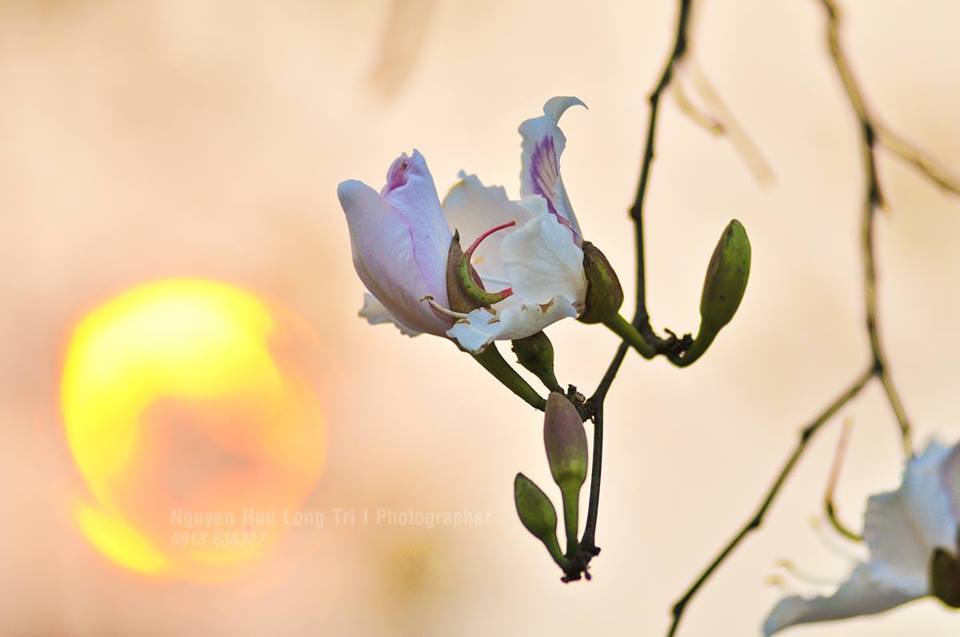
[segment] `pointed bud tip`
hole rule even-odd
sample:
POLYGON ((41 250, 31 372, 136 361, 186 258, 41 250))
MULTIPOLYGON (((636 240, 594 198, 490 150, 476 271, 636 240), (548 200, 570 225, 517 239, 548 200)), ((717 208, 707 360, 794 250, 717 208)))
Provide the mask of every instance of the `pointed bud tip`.
POLYGON ((742 300, 749 278, 751 259, 751 246, 744 226, 738 220, 734 219, 729 222, 716 246, 707 269, 702 294, 700 311, 703 325, 700 330, 718 331, 732 320, 742 300))

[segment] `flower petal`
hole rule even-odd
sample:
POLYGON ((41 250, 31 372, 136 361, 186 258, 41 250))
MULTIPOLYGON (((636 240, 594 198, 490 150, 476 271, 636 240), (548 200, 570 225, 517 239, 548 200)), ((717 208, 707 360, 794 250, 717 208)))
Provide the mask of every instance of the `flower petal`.
POLYGON ((531 220, 509 233, 502 241, 501 252, 508 278, 514 293, 512 301, 533 304, 543 304, 558 296, 563 297, 580 309, 585 299, 587 283, 583 267, 583 250, 574 242, 571 230, 560 222, 555 215, 545 214, 543 199, 538 197, 522 199, 522 205, 539 212, 531 220))
MULTIPOLYGON (((533 213, 516 202, 509 200, 503 188, 499 186, 486 186, 474 175, 467 175, 461 171, 461 180, 452 188, 443 201, 443 211, 450 226, 459 232, 462 245, 466 246, 490 228, 515 220, 521 225, 533 217, 533 213)), ((506 281, 506 273, 500 251, 502 240, 508 235, 508 231, 493 233, 483 241, 475 251, 471 262, 488 290, 495 290, 510 286, 506 281)))
POLYGON ((575 97, 560 96, 549 99, 544 106, 544 115, 524 121, 519 128, 522 138, 521 196, 540 195, 547 200, 550 212, 566 220, 576 232, 578 237, 583 236, 571 206, 560 173, 559 161, 566 142, 565 136, 558 126, 559 119, 568 108, 575 105, 587 107, 582 101, 575 97))
POLYGON ((955 522, 960 523, 960 442, 953 447, 947 460, 944 462, 942 470, 942 478, 946 492, 948 493, 952 516, 955 522))
POLYGON ((389 323, 394 324, 402 334, 412 337, 420 335, 419 332, 408 327, 399 321, 370 293, 365 292, 363 305, 358 314, 359 316, 366 319, 369 324, 374 325, 389 323))
POLYGON ((902 485, 898 490, 873 496, 869 499, 865 517, 864 538, 871 554, 870 567, 875 578, 908 593, 923 594, 928 590, 928 568, 931 555, 936 547, 955 550, 956 520, 952 511, 950 498, 943 482, 943 471, 952 450, 932 442, 923 453, 909 462, 905 471, 902 485))
POLYGON ((401 155, 394 163, 388 173, 383 200, 405 219, 414 247, 414 256, 421 275, 437 301, 441 302, 440 291, 444 292, 442 305, 446 305, 445 298, 446 259, 452 235, 443 213, 433 178, 422 154, 414 149, 412 156, 401 155), (398 184, 396 174, 402 171, 402 183, 398 184))
POLYGON ((908 602, 919 597, 888 586, 884 583, 875 579, 866 565, 862 564, 855 568, 849 579, 841 585, 833 595, 826 597, 805 598, 797 596, 788 597, 780 601, 774 608, 764 623, 763 630, 764 636, 768 637, 784 629, 794 625, 851 618, 857 616, 877 614, 908 602))
POLYGON ((498 305, 495 314, 485 308, 479 308, 469 313, 467 318, 457 321, 447 334, 469 352, 478 352, 495 340, 514 340, 533 335, 554 322, 577 316, 577 310, 565 297, 557 296, 543 304, 531 303, 517 303, 507 305, 513 297, 498 305), (500 305, 507 306, 500 310, 500 305))
POLYGON ((478 352, 498 338, 502 327, 495 315, 485 308, 479 308, 470 312, 467 318, 459 320, 447 331, 447 335, 456 340, 461 347, 470 352, 478 352))
POLYGON ((521 303, 512 297, 502 304, 503 308, 497 307, 499 314, 501 329, 498 337, 503 340, 513 340, 533 335, 553 323, 566 318, 572 318, 578 316, 578 310, 569 299, 563 296, 558 295, 549 299, 544 303, 521 303))
POLYGON ((354 265, 359 277, 367 288, 398 322, 413 330, 441 335, 450 327, 450 321, 438 315, 420 299, 429 295, 445 306, 447 301, 445 279, 442 274, 446 263, 446 254, 428 256, 429 248, 417 243, 416 234, 409 224, 408 218, 368 186, 358 181, 350 180, 339 184, 338 195, 349 226, 354 265))

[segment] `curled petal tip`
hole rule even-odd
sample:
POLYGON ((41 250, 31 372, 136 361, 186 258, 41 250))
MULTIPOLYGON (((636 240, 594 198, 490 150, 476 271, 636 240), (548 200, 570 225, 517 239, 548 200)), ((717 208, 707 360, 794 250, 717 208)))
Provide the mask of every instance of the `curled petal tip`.
POLYGON ((556 96, 551 98, 545 103, 543 108, 544 114, 558 121, 566 110, 573 106, 580 106, 588 108, 584 102, 575 96, 556 96))

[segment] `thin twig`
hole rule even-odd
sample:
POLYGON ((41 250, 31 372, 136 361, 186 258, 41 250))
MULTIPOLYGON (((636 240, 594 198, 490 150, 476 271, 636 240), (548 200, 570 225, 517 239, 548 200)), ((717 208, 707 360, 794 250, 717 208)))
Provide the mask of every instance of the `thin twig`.
POLYGON ((860 145, 865 176, 865 193, 862 206, 861 237, 861 247, 864 266, 864 291, 866 311, 866 323, 871 351, 874 361, 875 373, 880 380, 900 429, 904 452, 908 457, 912 455, 911 425, 890 373, 880 335, 877 316, 875 224, 876 213, 883 204, 884 200, 877 172, 876 149, 878 128, 869 112, 840 41, 839 34, 841 16, 838 6, 831 0, 820 0, 827 14, 827 38, 829 51, 854 113, 858 120, 861 133, 860 145))
MULTIPOLYGON (((649 97, 650 107, 645 145, 636 195, 630 213, 635 226, 636 260, 636 298, 633 325, 638 328, 647 340, 661 350, 665 347, 667 342, 655 335, 650 325, 646 307, 643 209, 653 160, 660 99, 671 80, 675 65, 683 56, 687 49, 687 31, 693 0, 678 0, 678 13, 674 41, 660 77, 649 97)), ((621 343, 618 348, 594 394, 588 401, 594 417, 593 459, 588 510, 581 547, 583 555, 596 555, 599 550, 595 543, 596 524, 599 502, 603 424, 603 405, 608 391, 622 364, 628 350, 627 343, 621 343)))
POLYGON ((915 146, 898 135, 882 126, 877 126, 877 134, 879 142, 887 149, 902 160, 910 164, 945 191, 955 194, 960 194, 960 183, 955 176, 949 174, 915 146))
POLYGON ((599 549, 595 543, 595 536, 599 503, 603 447, 603 400, 594 404, 594 412, 593 419, 594 427, 591 480, 587 518, 585 522, 585 530, 580 543, 580 550, 590 555, 598 555, 599 549))
POLYGON ((675 67, 688 50, 688 30, 693 0, 679 0, 677 21, 673 44, 658 81, 648 97, 649 109, 645 144, 636 194, 630 212, 635 228, 636 260, 636 297, 633 324, 639 329, 646 340, 662 350, 665 346, 665 341, 655 334, 650 325, 646 301, 644 232, 643 215, 653 161, 655 157, 655 145, 661 97, 673 78, 675 67))
POLYGON ((756 180, 762 185, 769 185, 774 179, 773 170, 761 151, 724 101, 696 60, 695 56, 690 56, 684 63, 691 82, 708 110, 719 123, 734 149, 741 157, 756 180))
POLYGON ((776 477, 757 510, 748 521, 734 536, 695 580, 686 592, 674 605, 672 609, 673 619, 667 637, 675 636, 684 612, 689 603, 717 569, 746 537, 761 526, 766 515, 787 479, 790 475, 813 437, 825 423, 850 401, 857 396, 874 375, 873 367, 866 370, 835 400, 810 423, 801 430, 797 445, 776 477))

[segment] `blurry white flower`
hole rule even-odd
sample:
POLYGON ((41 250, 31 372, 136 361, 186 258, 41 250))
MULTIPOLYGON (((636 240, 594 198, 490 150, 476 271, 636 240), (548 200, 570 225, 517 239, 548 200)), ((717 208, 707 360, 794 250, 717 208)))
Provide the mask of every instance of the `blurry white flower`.
POLYGON ((869 558, 855 567, 851 575, 831 596, 810 598, 792 596, 779 601, 762 628, 767 637, 796 624, 836 620, 879 613, 921 597, 936 595, 952 606, 959 602, 950 596, 960 591, 960 565, 957 561, 958 541, 958 520, 960 516, 960 444, 950 448, 933 441, 920 456, 910 460, 905 470, 901 486, 895 491, 874 495, 868 500, 863 537, 869 552, 869 558))

